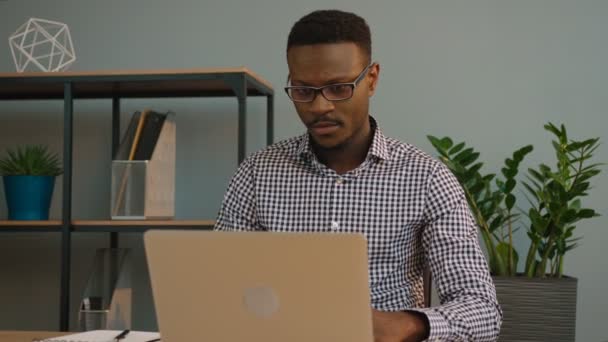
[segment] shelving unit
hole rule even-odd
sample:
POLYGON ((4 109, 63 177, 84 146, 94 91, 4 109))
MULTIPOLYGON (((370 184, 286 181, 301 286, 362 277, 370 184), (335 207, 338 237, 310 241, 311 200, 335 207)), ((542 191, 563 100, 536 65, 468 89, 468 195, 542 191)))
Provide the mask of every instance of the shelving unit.
POLYGON ((60 233, 62 238, 61 265, 60 318, 59 329, 66 332, 69 328, 71 243, 71 233, 76 232, 107 232, 111 234, 111 247, 118 246, 118 232, 142 232, 148 229, 209 229, 215 223, 211 220, 127 221, 98 220, 94 221, 73 220, 71 208, 72 204, 73 101, 79 99, 110 99, 112 103, 112 156, 118 147, 120 138, 120 99, 216 97, 236 97, 238 105, 238 149, 237 158, 239 163, 245 158, 247 98, 253 96, 267 98, 266 119, 267 123, 266 142, 271 145, 273 138, 273 121, 274 91, 270 84, 245 67, 237 68, 220 68, 177 70, 78 72, 38 73, 0 73, 0 101, 19 100, 64 100, 63 166, 64 170, 63 181, 62 215, 61 220, 39 221, 0 221, 0 233, 11 232, 53 232, 60 233))

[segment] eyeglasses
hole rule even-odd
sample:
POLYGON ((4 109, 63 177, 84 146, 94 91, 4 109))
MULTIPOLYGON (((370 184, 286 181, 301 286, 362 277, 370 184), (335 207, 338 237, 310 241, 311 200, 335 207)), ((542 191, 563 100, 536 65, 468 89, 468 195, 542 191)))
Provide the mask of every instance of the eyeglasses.
POLYGON ((314 101, 318 93, 321 93, 323 97, 329 101, 340 101, 349 99, 353 96, 355 88, 366 75, 369 69, 374 63, 371 63, 361 72, 353 82, 329 84, 321 87, 303 86, 287 86, 284 88, 287 94, 292 101, 305 103, 314 101))

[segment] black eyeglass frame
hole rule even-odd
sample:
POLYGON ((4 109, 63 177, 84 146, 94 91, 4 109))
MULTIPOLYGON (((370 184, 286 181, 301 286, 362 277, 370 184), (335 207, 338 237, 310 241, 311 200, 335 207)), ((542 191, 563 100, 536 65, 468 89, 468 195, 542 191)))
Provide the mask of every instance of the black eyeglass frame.
MULTIPOLYGON (((361 72, 353 82, 346 82, 330 84, 319 87, 307 86, 288 86, 284 87, 285 93, 286 91, 288 97, 294 102, 302 103, 306 103, 313 102, 316 98, 319 93, 327 100, 332 102, 348 100, 354 95, 355 90, 357 86, 365 77, 369 71, 370 68, 377 63, 372 62, 361 72), (350 96, 344 98, 336 99, 329 99, 323 91, 325 89, 337 86, 350 86, 351 88, 350 96), (312 98, 309 100, 304 101, 302 100, 296 100, 290 96, 290 90, 294 89, 308 89, 314 91, 312 98)), ((288 76, 287 83, 289 84, 290 79, 288 76)))

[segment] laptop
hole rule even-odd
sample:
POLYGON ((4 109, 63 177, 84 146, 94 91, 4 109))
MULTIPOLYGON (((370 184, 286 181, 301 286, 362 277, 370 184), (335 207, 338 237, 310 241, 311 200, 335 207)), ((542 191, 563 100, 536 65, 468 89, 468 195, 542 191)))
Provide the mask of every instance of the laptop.
POLYGON ((212 342, 236 341, 271 342, 372 342, 373 336, 368 276, 367 245, 364 235, 355 234, 319 233, 230 232, 151 230, 144 234, 145 247, 158 323, 163 342, 189 342, 193 341, 212 342))

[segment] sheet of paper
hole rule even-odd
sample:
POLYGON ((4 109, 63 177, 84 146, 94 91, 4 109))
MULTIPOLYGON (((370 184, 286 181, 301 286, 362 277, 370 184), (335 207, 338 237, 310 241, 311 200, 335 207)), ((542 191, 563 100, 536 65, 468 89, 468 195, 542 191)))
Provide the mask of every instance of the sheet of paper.
MULTIPOLYGON (((123 331, 117 330, 94 330, 85 332, 67 335, 39 341, 37 342, 114 342, 115 337, 123 331)), ((160 336, 158 332, 130 331, 123 340, 119 340, 122 342, 145 342, 159 338, 160 336)))

